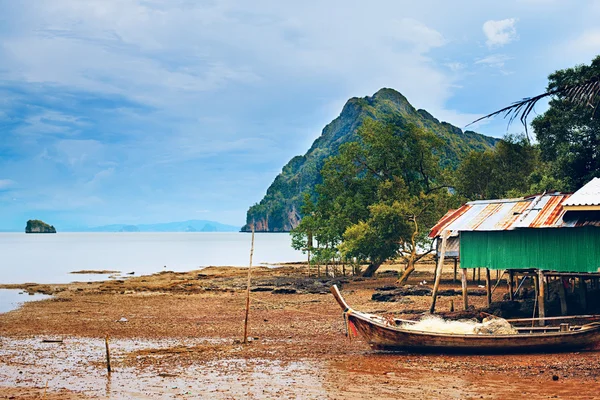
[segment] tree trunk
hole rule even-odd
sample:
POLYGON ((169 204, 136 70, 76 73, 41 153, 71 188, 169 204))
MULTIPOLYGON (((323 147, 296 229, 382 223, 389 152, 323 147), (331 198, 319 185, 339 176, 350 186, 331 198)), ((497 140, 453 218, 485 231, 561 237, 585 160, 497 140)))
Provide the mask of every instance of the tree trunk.
POLYGON ((366 277, 373 277, 378 268, 380 267, 381 263, 382 262, 371 262, 368 266, 366 270, 361 274, 361 276, 366 277))
POLYGON ((405 284, 409 276, 415 269, 414 261, 411 259, 408 260, 407 266, 402 275, 396 282, 397 285, 400 286, 405 284))

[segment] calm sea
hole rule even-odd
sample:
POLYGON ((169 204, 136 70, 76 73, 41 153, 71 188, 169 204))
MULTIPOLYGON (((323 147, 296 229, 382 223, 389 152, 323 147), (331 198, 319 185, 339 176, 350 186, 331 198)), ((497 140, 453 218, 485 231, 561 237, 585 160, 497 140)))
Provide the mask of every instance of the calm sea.
MULTIPOLYGON (((177 271, 186 271, 208 266, 248 266, 251 243, 251 234, 243 233, 68 233, 46 234, 0 233, 0 283, 62 283, 106 279, 107 275, 76 275, 69 272, 80 270, 115 270, 125 274, 133 272, 137 275, 148 274, 166 270, 177 271)), ((253 265, 305 260, 305 256, 291 248, 291 239, 289 234, 281 233, 256 233, 253 265)))

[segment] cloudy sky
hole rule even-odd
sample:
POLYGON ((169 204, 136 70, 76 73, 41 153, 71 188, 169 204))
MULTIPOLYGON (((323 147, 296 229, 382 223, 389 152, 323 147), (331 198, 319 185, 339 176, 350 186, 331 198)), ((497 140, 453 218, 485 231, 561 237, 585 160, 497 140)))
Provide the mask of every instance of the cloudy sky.
MULTIPOLYGON (((538 94, 545 89, 547 75, 557 69, 589 62, 600 50, 600 1, 567 2, 558 0, 472 1, 387 1, 167 0, 38 0, 26 1, 0 0, 0 229, 22 229, 28 218, 42 218, 59 227, 121 223, 146 223, 193 219, 209 219, 242 226, 248 206, 260 200, 275 176, 292 156, 304 153, 326 124, 337 116, 348 97, 371 95, 382 87, 392 87, 403 93, 415 107, 426 109, 438 118, 459 126, 522 97, 538 94)), ((476 131, 499 137, 506 133, 506 122, 498 119, 476 127, 476 131)), ((515 123, 509 130, 522 131, 515 123)))

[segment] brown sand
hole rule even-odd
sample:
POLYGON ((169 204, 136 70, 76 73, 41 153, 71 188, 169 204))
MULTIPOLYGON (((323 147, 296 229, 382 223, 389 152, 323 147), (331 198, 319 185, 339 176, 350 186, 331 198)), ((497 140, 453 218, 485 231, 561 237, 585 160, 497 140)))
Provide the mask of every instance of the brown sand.
MULTIPOLYGON (((177 398, 331 398, 335 399, 382 398, 498 399, 523 397, 592 399, 600 396, 593 388, 600 386, 600 352, 586 352, 531 355, 425 355, 375 352, 359 340, 346 339, 340 309, 329 294, 273 294, 269 292, 253 292, 250 316, 250 334, 255 340, 245 346, 240 343, 244 313, 245 268, 223 267, 185 273, 164 273, 118 281, 61 285, 14 285, 29 291, 55 294, 53 299, 29 303, 17 310, 0 315, 0 398, 41 398, 54 399, 114 398, 124 399, 177 398), (113 372, 109 377, 106 372, 104 357, 104 336, 110 336, 113 372), (42 343, 42 339, 64 339, 63 343, 42 343)), ((393 276, 351 282, 343 285, 343 293, 354 308, 365 311, 400 313, 407 309, 426 311, 430 297, 411 296, 403 303, 379 303, 369 300, 375 287, 394 284, 393 276)), ((292 265, 280 268, 258 268, 253 272, 254 286, 275 287, 292 278, 302 279, 306 267, 292 265)), ((431 264, 421 267, 410 283, 431 279, 431 264)), ((460 304, 460 297, 443 297, 438 300, 438 309, 447 309, 451 299, 460 304)), ((447 275, 442 288, 458 288, 447 275)), ((484 297, 472 297, 470 301, 481 307, 484 297)))

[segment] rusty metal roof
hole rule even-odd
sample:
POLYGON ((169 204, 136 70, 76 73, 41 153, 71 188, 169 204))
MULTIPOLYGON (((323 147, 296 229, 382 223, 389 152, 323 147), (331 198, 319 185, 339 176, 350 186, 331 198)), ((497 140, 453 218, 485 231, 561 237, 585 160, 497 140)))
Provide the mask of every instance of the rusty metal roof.
POLYGON ((566 201, 565 200, 564 206, 570 207, 591 206, 600 206, 600 178, 594 178, 578 190, 566 201))
POLYGON ((452 210, 442 217, 430 232, 429 237, 436 238, 443 230, 450 230, 452 236, 456 235, 461 231, 488 231, 509 230, 525 228, 553 228, 576 227, 587 225, 600 227, 600 215, 596 213, 586 213, 567 211, 563 208, 563 204, 572 194, 556 193, 549 193, 524 198, 476 201, 468 202, 456 210, 452 210))

